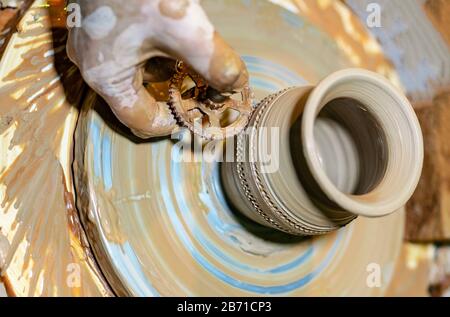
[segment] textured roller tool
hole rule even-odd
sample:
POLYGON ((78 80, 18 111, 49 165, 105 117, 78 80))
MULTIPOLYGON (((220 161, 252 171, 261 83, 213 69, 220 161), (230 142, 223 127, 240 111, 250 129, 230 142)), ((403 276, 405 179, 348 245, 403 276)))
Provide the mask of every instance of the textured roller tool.
POLYGON ((242 131, 247 125, 253 112, 252 99, 252 92, 248 86, 244 87, 241 91, 227 94, 222 94, 207 84, 205 80, 186 66, 183 62, 177 62, 176 71, 171 81, 169 91, 170 99, 168 104, 172 112, 179 124, 187 128, 197 135, 209 140, 218 140, 231 137, 242 131))

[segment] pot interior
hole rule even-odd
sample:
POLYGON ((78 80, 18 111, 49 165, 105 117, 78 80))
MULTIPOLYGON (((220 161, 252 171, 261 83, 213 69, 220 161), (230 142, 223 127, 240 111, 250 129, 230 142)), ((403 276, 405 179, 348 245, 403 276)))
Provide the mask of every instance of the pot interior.
POLYGON ((361 195, 368 193, 378 185, 385 174, 388 160, 388 153, 385 133, 377 120, 360 101, 350 98, 336 98, 327 103, 321 110, 314 124, 314 136, 321 165, 327 176, 338 189, 346 194, 361 195))

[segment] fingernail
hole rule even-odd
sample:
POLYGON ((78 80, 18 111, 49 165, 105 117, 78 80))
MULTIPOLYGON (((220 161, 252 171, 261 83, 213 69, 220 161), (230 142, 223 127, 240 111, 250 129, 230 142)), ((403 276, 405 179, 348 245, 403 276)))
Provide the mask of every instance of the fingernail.
POLYGON ((211 62, 209 71, 211 83, 215 88, 221 91, 230 91, 241 88, 248 81, 248 73, 244 63, 239 57, 224 41, 218 34, 215 34, 214 39, 214 54, 211 62))

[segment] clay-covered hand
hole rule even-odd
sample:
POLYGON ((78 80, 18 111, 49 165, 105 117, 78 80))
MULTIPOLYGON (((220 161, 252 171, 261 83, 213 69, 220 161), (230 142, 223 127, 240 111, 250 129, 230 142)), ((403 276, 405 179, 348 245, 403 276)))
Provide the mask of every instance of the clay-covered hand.
POLYGON ((121 122, 128 126, 135 134, 143 138, 169 135, 175 127, 175 121, 172 117, 166 104, 155 100, 143 86, 143 76, 159 78, 164 77, 164 67, 158 67, 158 63, 147 63, 154 56, 164 56, 185 61, 198 73, 204 77, 212 87, 222 92, 228 92, 242 88, 248 82, 248 73, 242 60, 214 29, 198 0, 77 0, 72 2, 80 5, 82 17, 81 27, 70 28, 67 48, 69 57, 79 68, 85 81, 104 98, 121 122))

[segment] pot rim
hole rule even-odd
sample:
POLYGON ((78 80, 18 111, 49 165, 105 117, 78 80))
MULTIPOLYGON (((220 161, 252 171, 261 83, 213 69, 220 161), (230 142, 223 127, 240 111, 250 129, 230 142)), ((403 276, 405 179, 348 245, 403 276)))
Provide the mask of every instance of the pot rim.
POLYGON ((387 215, 403 207, 412 195, 419 181, 421 174, 423 162, 423 140, 419 122, 409 101, 400 90, 395 87, 386 79, 380 75, 363 69, 354 68, 350 68, 333 73, 320 82, 312 92, 307 101, 305 107, 302 120, 302 141, 304 145, 304 153, 307 164, 316 182, 330 200, 346 210, 355 214, 370 217, 378 217, 387 215), (411 157, 413 168, 408 172, 407 181, 398 190, 383 201, 364 199, 369 193, 358 195, 347 194, 339 190, 328 177, 322 167, 317 153, 314 136, 314 126, 315 120, 324 105, 321 101, 330 90, 339 83, 347 82, 350 80, 362 81, 377 86, 387 93, 393 98, 407 119, 408 123, 408 127, 412 133, 414 157, 411 157))

